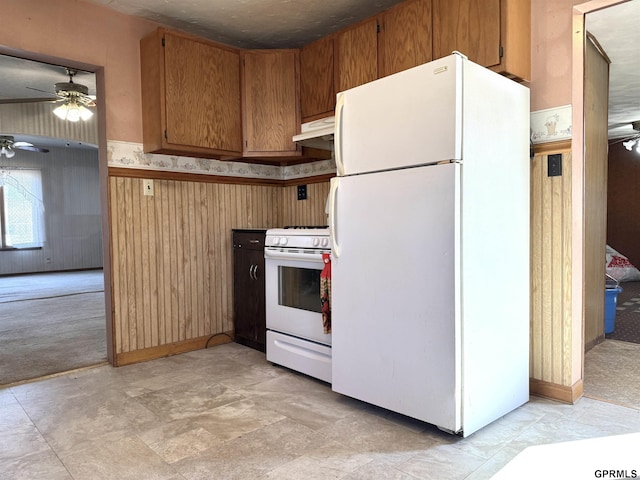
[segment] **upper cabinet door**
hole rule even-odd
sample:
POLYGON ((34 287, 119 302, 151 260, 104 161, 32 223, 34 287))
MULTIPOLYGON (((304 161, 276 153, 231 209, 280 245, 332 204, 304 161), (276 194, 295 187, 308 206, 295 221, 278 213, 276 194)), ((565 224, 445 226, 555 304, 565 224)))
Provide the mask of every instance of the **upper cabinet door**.
POLYGON ((334 85, 334 37, 325 37, 302 48, 300 54, 300 87, 301 115, 304 122, 333 115, 335 108, 335 101, 336 95, 334 85))
POLYGON ((494 66, 500 64, 500 4, 500 0, 433 0, 433 58, 439 58, 449 55, 455 50, 465 55, 472 61, 486 67, 494 66))
POLYGON ((300 150, 291 138, 297 133, 300 125, 298 76, 299 50, 251 50, 243 53, 243 91, 245 144, 244 149, 244 156, 276 157, 281 156, 301 156, 300 150))
POLYGON ((405 70, 432 60, 432 0, 407 0, 383 12, 381 19, 381 37, 379 57, 379 72, 381 77, 405 70))
POLYGON ((377 48, 378 20, 374 17, 338 33, 335 38, 335 79, 336 92, 343 91, 372 81, 378 78, 377 48))
POLYGON ((161 28, 142 39, 140 46, 144 152, 206 157, 210 158, 239 157, 242 151, 242 138, 240 88, 240 62, 238 50, 219 46, 184 35, 170 32, 161 28))
POLYGON ((207 148, 234 151, 241 151, 240 78, 239 57, 237 53, 225 50, 177 36, 166 34, 165 39, 166 112, 167 116, 167 141, 176 144, 200 146, 207 148))

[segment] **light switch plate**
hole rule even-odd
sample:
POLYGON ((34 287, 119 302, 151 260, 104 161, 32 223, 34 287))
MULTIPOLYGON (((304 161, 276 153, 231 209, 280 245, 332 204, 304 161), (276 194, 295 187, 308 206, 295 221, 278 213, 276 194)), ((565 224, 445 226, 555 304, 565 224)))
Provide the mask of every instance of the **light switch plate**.
POLYGON ((297 199, 300 200, 306 200, 307 198, 307 185, 298 185, 297 190, 297 199))
POLYGON ((146 196, 154 196, 154 187, 153 180, 151 179, 144 179, 143 182, 143 194, 146 196))

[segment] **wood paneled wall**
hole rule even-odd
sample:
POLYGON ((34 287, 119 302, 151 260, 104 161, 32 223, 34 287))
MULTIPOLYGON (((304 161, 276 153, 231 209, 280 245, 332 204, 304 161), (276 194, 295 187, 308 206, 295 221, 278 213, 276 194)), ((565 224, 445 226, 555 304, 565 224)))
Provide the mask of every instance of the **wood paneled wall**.
POLYGON ((327 224, 327 218, 325 212, 326 201, 329 191, 330 183, 328 181, 319 183, 312 183, 307 185, 308 192, 308 196, 306 200, 297 200, 297 185, 288 186, 281 189, 281 204, 284 225, 310 225, 314 226, 327 224))
POLYGON ((608 244, 624 255, 628 257, 631 263, 640 268, 640 217, 637 212, 640 201, 640 154, 634 150, 629 151, 620 143, 610 144, 608 157, 607 214, 607 240, 608 244))
POLYGON ((532 392, 559 398, 571 392, 562 392, 564 386, 570 390, 571 384, 571 252, 571 151, 569 147, 539 153, 532 159, 531 174, 531 314, 530 375, 532 379, 532 392), (562 176, 549 177, 547 173, 548 157, 552 153, 562 154, 562 176))
POLYGON ((113 294, 113 322, 118 363, 139 360, 138 356, 121 355, 147 349, 156 349, 146 352, 151 358, 169 353, 157 348, 186 342, 185 350, 198 348, 201 340, 214 334, 232 331, 232 258, 231 229, 236 228, 266 228, 280 223, 278 206, 280 189, 276 187, 154 180, 154 196, 143 196, 143 179, 118 177, 110 177, 110 199, 113 294))
POLYGON ((44 206, 45 240, 42 249, 9 250, 1 252, 0 275, 8 275, 39 272, 103 268, 102 249, 101 206, 100 207, 98 153, 97 149, 86 149, 59 147, 49 147, 49 152, 46 156, 18 150, 12 159, 3 159, 3 165, 10 173, 12 168, 23 168, 39 170, 42 176, 42 198, 44 206))
POLYGON ((584 104, 585 126, 584 181, 584 210, 585 214, 584 225, 584 342, 587 350, 604 340, 605 264, 607 197, 608 115, 609 60, 595 39, 588 35, 585 54, 585 99, 584 104))
POLYGON ((233 330, 232 254, 231 229, 236 228, 268 228, 292 224, 318 224, 323 218, 328 182, 308 185, 308 200, 297 201, 295 185, 291 187, 212 183, 154 179, 154 196, 143 196, 143 179, 111 176, 109 182, 113 299, 113 335, 115 342, 115 364, 121 365, 203 347, 212 335, 226 333, 231 335, 233 330))

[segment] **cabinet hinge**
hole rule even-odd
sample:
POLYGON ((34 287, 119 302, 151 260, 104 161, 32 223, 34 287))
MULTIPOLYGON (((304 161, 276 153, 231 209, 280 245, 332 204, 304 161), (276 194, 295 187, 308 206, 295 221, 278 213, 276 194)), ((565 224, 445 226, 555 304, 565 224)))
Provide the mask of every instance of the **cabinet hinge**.
POLYGON ((499 48, 499 58, 502 58, 504 55, 504 50, 502 45, 500 45, 499 48))
POLYGON ((165 48, 165 38, 163 35, 161 43, 163 48, 164 46, 165 48))

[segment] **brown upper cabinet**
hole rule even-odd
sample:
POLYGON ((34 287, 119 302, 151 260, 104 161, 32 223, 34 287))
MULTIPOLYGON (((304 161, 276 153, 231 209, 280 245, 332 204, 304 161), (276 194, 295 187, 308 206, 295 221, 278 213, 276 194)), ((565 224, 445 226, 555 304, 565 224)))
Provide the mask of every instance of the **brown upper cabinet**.
POLYGON ((238 50, 159 28, 140 41, 143 120, 143 140, 145 152, 217 158, 239 157, 242 152, 242 129, 240 87, 240 56, 238 50))
POLYGON ((530 13, 531 5, 529 0, 487 0, 480 2, 473 0, 433 0, 433 57, 438 58, 449 55, 454 50, 461 52, 474 62, 517 80, 530 81, 530 13))
POLYGON ((243 67, 242 84, 243 88, 244 134, 244 157, 282 157, 301 156, 301 150, 291 139, 297 133, 300 125, 299 92, 299 50, 294 49, 286 50, 247 50, 242 53, 243 67))
POLYGON ((378 26, 377 18, 373 17, 337 33, 334 40, 335 78, 335 91, 340 92, 369 82, 378 78, 378 50, 377 46, 378 26))
POLYGON ((141 40, 143 134, 144 152, 228 159, 244 158, 283 163, 317 159, 328 153, 302 149, 291 141, 298 132, 300 123, 333 115, 336 93, 450 54, 455 50, 467 55, 469 59, 517 81, 530 81, 530 64, 531 0, 406 0, 383 12, 314 42, 298 50, 241 50, 161 28, 141 40))
POLYGON ((408 69, 432 60, 432 0, 407 0, 381 13, 380 22, 381 29, 379 45, 379 76, 382 77, 408 69))
POLYGON ((302 48, 300 54, 300 86, 301 114, 304 122, 333 115, 335 107, 336 93, 334 86, 334 36, 327 36, 311 43, 302 48))

